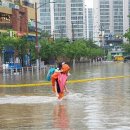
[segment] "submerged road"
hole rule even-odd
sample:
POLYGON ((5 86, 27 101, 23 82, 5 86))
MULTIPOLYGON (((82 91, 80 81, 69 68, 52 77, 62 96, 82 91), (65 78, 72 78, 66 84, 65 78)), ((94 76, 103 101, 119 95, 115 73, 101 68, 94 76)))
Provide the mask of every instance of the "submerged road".
POLYGON ((36 75, 26 74, 24 77, 20 75, 1 77, 0 100, 0 130, 56 130, 119 130, 129 130, 130 128, 130 91, 130 64, 126 63, 96 63, 94 64, 78 64, 72 69, 71 74, 68 81, 68 86, 70 93, 60 102, 56 99, 55 95, 51 92, 51 87, 45 87, 50 86, 50 82, 44 85, 45 81, 45 76, 41 71, 39 79, 37 79, 36 75))
MULTIPOLYGON (((74 79, 76 80, 70 80, 66 82, 69 84, 73 83, 77 83, 90 82, 100 80, 111 80, 125 78, 130 78, 130 75, 122 75, 124 76, 119 76, 105 77, 101 77, 97 78, 99 77, 95 78, 81 79, 80 80, 76 79, 78 80, 74 79)), ((36 82, 38 83, 24 84, 0 84, 0 88, 8 88, 23 87, 34 87, 43 86, 48 87, 46 86, 51 86, 51 82, 36 82)))

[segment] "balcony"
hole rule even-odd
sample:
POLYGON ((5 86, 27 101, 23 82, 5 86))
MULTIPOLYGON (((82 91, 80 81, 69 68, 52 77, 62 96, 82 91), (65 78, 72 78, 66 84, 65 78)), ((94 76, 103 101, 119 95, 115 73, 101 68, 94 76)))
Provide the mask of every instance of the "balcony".
POLYGON ((0 30, 5 30, 12 29, 12 24, 10 23, 0 23, 0 30))
POLYGON ((34 8, 34 4, 31 3, 25 0, 23 2, 22 0, 22 5, 27 6, 33 8, 34 8))
POLYGON ((19 4, 14 3, 10 1, 5 1, 7 2, 3 1, 1 2, 0 3, 0 7, 3 11, 4 7, 7 11, 7 9, 13 9, 11 8, 18 9, 19 9, 19 4))

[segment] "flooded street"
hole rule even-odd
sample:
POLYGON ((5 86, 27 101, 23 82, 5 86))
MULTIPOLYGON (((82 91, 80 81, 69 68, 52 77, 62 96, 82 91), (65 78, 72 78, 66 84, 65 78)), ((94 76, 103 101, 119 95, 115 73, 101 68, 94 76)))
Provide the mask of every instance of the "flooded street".
MULTIPOLYGON (((110 63, 86 64, 84 63, 75 65, 75 68, 72 68, 71 75, 68 80, 77 80, 97 78, 101 78, 105 77, 107 80, 98 80, 87 82, 68 83, 69 92, 62 101, 58 101, 53 93, 52 94, 51 86, 45 86, 10 88, 0 88, 0 130, 130 130, 130 63, 116 63, 112 62, 110 63), (113 77, 116 76, 127 76, 129 77, 111 79, 107 79, 107 77, 113 77)), ((11 76, 10 75, 4 76, 0 75, 1 84, 7 83, 8 84, 41 82, 45 81, 45 75, 41 72, 39 77, 37 80, 37 74, 33 75, 31 73, 26 74, 23 76, 19 75, 15 75, 11 76)))

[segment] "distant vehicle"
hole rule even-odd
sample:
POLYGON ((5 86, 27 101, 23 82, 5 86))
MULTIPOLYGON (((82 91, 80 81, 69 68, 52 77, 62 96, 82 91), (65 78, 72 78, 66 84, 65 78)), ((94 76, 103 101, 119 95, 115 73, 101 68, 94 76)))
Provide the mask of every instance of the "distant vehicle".
POLYGON ((124 61, 124 57, 121 55, 115 55, 114 57, 114 61, 124 61))
POLYGON ((124 59, 124 63, 129 62, 130 62, 130 54, 129 56, 125 56, 124 59))

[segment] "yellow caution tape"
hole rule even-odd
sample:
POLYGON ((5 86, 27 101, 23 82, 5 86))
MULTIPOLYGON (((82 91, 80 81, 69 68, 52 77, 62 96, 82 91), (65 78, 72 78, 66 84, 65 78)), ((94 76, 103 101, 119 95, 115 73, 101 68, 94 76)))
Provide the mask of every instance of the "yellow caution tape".
MULTIPOLYGON (((39 82, 41 83, 37 83, 33 84, 35 83, 29 84, 0 84, 0 88, 8 88, 23 87, 31 87, 46 86, 51 86, 51 82, 39 82)), ((108 77, 94 78, 84 79, 76 80, 72 80, 66 82, 68 83, 77 83, 88 82, 102 80, 109 80, 123 78, 129 78, 130 76, 130 75, 126 75, 128 76, 118 76, 108 77)))

